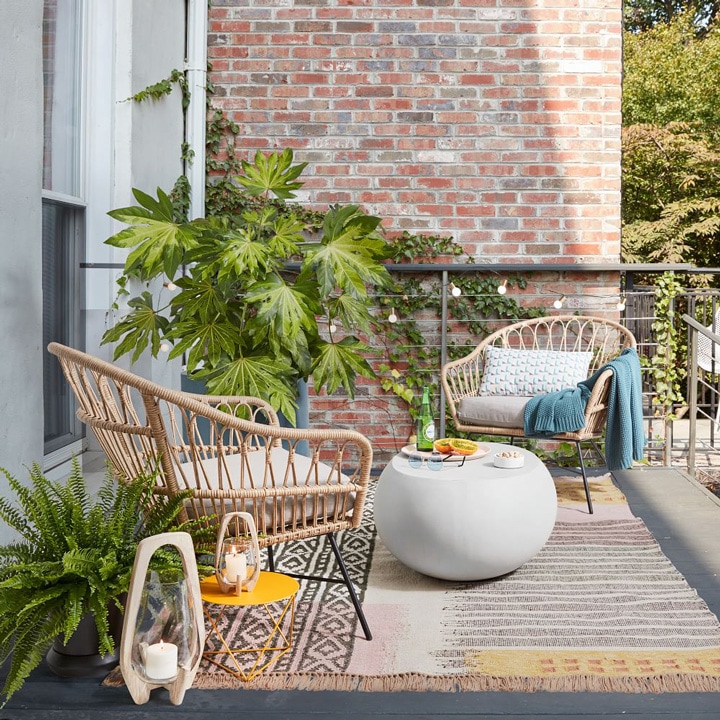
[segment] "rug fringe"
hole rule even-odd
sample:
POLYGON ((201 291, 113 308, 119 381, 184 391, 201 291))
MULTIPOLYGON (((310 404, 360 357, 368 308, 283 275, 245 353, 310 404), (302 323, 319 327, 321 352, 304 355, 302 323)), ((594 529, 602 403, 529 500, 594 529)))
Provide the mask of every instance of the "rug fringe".
MULTIPOLYGON (((332 673, 266 673, 249 682, 244 682, 227 673, 198 673, 192 688, 204 690, 217 689, 278 690, 387 692, 469 692, 488 691, 511 692, 598 692, 655 693, 720 692, 720 677, 700 674, 666 674, 641 677, 608 677, 593 675, 566 676, 557 678, 499 677, 478 675, 448 676, 426 675, 419 673, 408 673, 378 676, 344 675, 332 673)), ((117 667, 104 681, 102 685, 117 687, 124 685, 122 675, 117 667)))

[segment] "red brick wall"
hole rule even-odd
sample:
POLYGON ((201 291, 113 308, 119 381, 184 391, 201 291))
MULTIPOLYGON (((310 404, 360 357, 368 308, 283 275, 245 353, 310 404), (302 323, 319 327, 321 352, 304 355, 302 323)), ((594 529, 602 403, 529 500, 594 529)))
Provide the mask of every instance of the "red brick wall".
MULTIPOLYGON (((211 0, 209 50, 215 106, 223 108, 241 127, 237 145, 241 154, 292 147, 298 161, 309 161, 301 200, 323 207, 332 202, 355 202, 383 218, 386 230, 450 234, 481 262, 616 262, 620 248, 621 3, 617 0, 537 0, 533 2, 473 0, 296 1, 284 4, 252 0, 211 0)), ((557 284, 581 296, 584 290, 576 277, 557 278, 557 284)), ((387 429, 381 410, 366 422, 387 429)), ((617 287, 617 275, 599 279, 601 286, 617 287)))

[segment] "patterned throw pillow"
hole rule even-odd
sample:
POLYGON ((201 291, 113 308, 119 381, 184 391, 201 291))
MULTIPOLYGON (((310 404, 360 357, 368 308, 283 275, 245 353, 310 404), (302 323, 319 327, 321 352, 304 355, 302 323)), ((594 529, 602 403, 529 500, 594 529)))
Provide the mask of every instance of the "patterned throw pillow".
POLYGON ((485 361, 484 370, 479 391, 479 395, 532 396, 574 387, 588 377, 588 370, 593 352, 554 351, 534 350, 515 350, 490 346, 486 348, 484 357, 485 361))

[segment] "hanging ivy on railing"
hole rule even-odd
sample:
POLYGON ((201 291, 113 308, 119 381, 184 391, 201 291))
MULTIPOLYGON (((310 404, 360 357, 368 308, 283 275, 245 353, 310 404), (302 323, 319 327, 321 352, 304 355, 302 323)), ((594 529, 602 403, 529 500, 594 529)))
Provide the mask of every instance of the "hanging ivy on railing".
POLYGON ((675 299, 685 291, 673 273, 667 272, 655 281, 655 317, 652 325, 653 333, 656 343, 656 353, 651 357, 641 356, 640 360, 645 372, 650 375, 656 393, 652 401, 656 408, 655 415, 666 420, 675 419, 674 408, 684 402, 682 383, 687 371, 680 363, 680 358, 685 356, 685 350, 681 343, 675 320, 675 299))
MULTIPOLYGON (((429 386, 435 398, 439 397, 439 370, 441 363, 441 346, 432 340, 432 333, 422 330, 428 321, 436 321, 439 335, 443 304, 443 284, 439 273, 423 273, 422 264, 461 259, 464 255, 469 263, 473 261, 452 237, 404 232, 392 240, 393 263, 418 263, 418 275, 394 272, 390 264, 389 269, 395 283, 391 290, 377 299, 381 312, 373 331, 381 346, 382 358, 377 367, 382 390, 395 395, 407 404, 410 417, 415 421, 419 408, 420 389, 425 385, 429 386), (392 310, 399 321, 393 323, 387 321, 392 310)), ((497 292, 499 277, 490 270, 487 274, 449 272, 450 278, 461 294, 448 300, 446 308, 449 323, 462 323, 466 333, 464 342, 449 340, 447 347, 448 360, 465 355, 495 328, 490 325, 503 320, 513 322, 519 319, 545 315, 545 308, 523 308, 508 294, 502 295, 497 292)), ((528 282, 522 275, 512 275, 507 278, 507 289, 524 289, 528 282)))

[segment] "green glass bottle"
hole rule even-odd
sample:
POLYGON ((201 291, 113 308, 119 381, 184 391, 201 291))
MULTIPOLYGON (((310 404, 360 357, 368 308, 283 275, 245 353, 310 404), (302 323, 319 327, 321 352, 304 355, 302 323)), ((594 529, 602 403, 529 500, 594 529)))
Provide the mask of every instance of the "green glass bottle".
POLYGON ((429 387, 423 387, 422 398, 420 413, 418 417, 417 436, 417 449, 420 451, 433 451, 433 442, 435 438, 435 427, 430 404, 429 393, 429 387))

